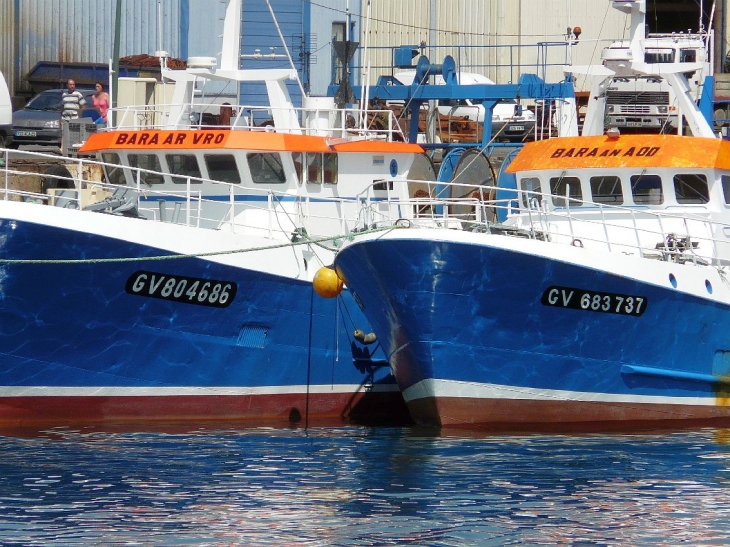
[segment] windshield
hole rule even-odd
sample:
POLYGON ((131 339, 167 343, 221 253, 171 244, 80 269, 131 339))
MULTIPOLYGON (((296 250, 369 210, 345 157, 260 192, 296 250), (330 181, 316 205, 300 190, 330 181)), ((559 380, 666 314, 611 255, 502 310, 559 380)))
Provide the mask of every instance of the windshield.
POLYGON ((42 92, 27 103, 25 107, 26 109, 37 110, 55 110, 60 111, 62 108, 62 102, 61 93, 57 92, 42 92))
POLYGON ((645 62, 650 64, 669 63, 673 63, 675 59, 675 54, 674 50, 670 49, 647 49, 645 52, 645 62))
MULTIPOLYGON (((29 110, 52 111, 60 112, 63 110, 62 97, 63 90, 47 90, 42 92, 33 98, 26 104, 24 108, 29 110)), ((92 99, 94 92, 86 89, 78 89, 84 96, 86 103, 86 107, 92 107, 92 99)))

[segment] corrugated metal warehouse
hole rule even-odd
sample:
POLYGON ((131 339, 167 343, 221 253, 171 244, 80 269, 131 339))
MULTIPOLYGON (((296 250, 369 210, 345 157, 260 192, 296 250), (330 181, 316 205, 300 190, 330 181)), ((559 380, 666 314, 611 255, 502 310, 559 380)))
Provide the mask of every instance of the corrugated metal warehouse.
MULTIPOLYGON (((426 45, 423 51, 433 63, 440 63, 446 54, 452 55, 464 70, 482 73, 501 84, 516 81, 521 72, 537 73, 550 81, 562 80, 561 65, 572 58, 572 64, 600 63, 601 48, 614 39, 626 37, 628 22, 624 15, 611 8, 608 0, 400 0, 396 2, 372 2, 370 22, 371 46, 426 45), (577 27, 582 30, 576 45, 569 50, 565 47, 567 30, 577 27), (554 66, 541 75, 540 70, 543 63, 554 66), (458 48, 454 46, 473 46, 469 48, 458 48)), ((698 31, 700 26, 700 10, 704 11, 703 24, 708 27, 713 2, 706 0, 680 0, 670 3, 647 0, 647 18, 650 32, 698 31)), ((390 49, 373 48, 371 52, 371 65, 381 71, 391 66, 393 57, 390 49)), ((583 88, 583 82, 577 81, 577 88, 583 88)))
MULTIPOLYGON (((352 81, 359 84, 362 46, 368 44, 369 82, 374 83, 379 74, 391 72, 394 46, 411 45, 439 64, 446 54, 452 54, 464 70, 480 72, 500 83, 515 81, 521 72, 537 73, 549 81, 562 80, 561 65, 572 57, 574 65, 599 61, 600 49, 608 40, 623 37, 628 26, 624 16, 609 7, 609 0, 321 0, 313 3, 294 0, 270 0, 284 36, 309 92, 322 96, 333 79, 332 36, 343 38, 349 16, 351 39, 361 43, 360 53, 355 57, 352 81), (581 27, 582 31, 576 45, 568 50, 566 43, 567 28, 581 27), (545 46, 557 42, 560 46, 545 46)), ((108 63, 112 56, 116 0, 1 0, 0 5, 0 69, 5 74, 13 94, 33 92, 25 77, 38 61, 108 63)), ((219 55, 221 26, 227 0, 123 0, 119 56, 153 54, 161 48, 176 58, 219 55)), ((670 3, 648 0, 649 31, 698 30, 702 9, 704 25, 709 25, 710 0, 679 0, 670 3)), ((242 53, 250 56, 257 49, 264 53, 284 54, 265 0, 244 0, 242 53)), ((288 61, 279 57, 260 66, 288 66, 288 61)), ((255 61, 243 60, 247 67, 254 66, 255 61)))

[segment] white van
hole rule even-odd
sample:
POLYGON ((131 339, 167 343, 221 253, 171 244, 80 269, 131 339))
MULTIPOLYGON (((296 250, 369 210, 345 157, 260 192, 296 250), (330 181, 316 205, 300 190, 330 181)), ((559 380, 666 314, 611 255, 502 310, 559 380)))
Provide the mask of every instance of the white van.
POLYGON ((0 148, 6 148, 10 143, 12 139, 12 106, 10 93, 3 74, 0 71, 0 148))
MULTIPOLYGON (((497 140, 523 141, 534 131, 535 119, 535 113, 527 109, 522 109, 517 101, 513 99, 499 101, 492 109, 492 136, 497 135, 497 140)), ((439 113, 443 116, 453 119, 467 118, 479 122, 484 122, 485 109, 481 102, 465 99, 463 100, 441 100, 438 107, 439 113)), ((485 84, 492 85, 496 83, 482 74, 461 72, 457 74, 458 84, 465 85, 485 84)), ((415 70, 399 72, 395 74, 394 78, 404 85, 411 85, 415 77, 415 70)), ((435 85, 444 85, 445 81, 441 75, 436 75, 435 80, 435 85)))

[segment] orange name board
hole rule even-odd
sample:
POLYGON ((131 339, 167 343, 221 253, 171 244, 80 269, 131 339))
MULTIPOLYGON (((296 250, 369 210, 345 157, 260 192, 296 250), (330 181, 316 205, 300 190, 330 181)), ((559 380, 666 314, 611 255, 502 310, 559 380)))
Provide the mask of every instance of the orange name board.
POLYGON ((131 146, 138 147, 150 146, 179 147, 189 148, 194 147, 219 146, 225 141, 226 135, 224 132, 216 131, 198 131, 194 132, 186 131, 164 131, 166 132, 154 131, 149 132, 141 131, 122 132, 114 133, 113 145, 117 147, 131 146))
POLYGON ((568 158, 611 157, 651 157, 656 155, 662 148, 658 146, 642 146, 640 147, 632 146, 625 149, 617 148, 583 147, 557 148, 550 156, 550 158, 568 158))
POLYGON ((86 153, 124 149, 213 149, 303 152, 341 152, 364 153, 420 154, 424 151, 419 145, 396 142, 361 141, 330 142, 324 137, 261 131, 227 130, 118 130, 92 133, 80 151, 86 153))
POLYGON ((595 169, 632 168, 648 169, 665 168, 692 168, 705 169, 709 168, 726 169, 730 168, 730 141, 718 138, 706 138, 670 135, 622 135, 616 139, 605 136, 562 137, 527 143, 508 168, 509 172, 554 169, 597 168, 595 169))

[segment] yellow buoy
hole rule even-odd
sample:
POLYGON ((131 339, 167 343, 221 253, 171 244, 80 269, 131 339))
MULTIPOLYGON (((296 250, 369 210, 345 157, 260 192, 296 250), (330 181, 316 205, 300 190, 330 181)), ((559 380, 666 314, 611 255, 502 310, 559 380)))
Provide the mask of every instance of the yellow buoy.
POLYGON ((331 267, 321 267, 316 273, 313 279, 313 288, 318 295, 324 298, 332 298, 338 296, 342 290, 343 286, 343 281, 331 267))

